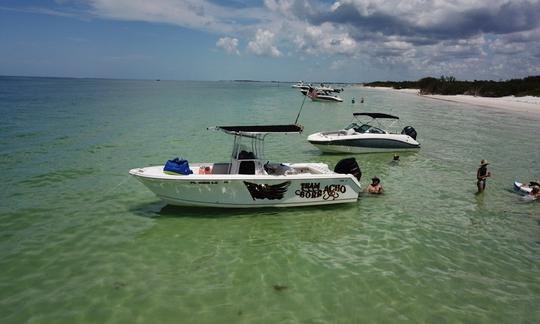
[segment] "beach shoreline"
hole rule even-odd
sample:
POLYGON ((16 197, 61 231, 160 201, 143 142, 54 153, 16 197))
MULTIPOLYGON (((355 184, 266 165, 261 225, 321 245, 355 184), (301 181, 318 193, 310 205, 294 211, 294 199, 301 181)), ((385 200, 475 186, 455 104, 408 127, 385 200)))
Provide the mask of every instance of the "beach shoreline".
POLYGON ((510 96, 493 98, 494 97, 478 97, 467 95, 420 95, 418 89, 396 89, 385 87, 363 87, 365 88, 386 91, 392 91, 406 94, 417 95, 424 98, 476 106, 493 109, 498 109, 533 115, 536 117, 540 117, 540 97, 527 96, 521 97, 510 96))

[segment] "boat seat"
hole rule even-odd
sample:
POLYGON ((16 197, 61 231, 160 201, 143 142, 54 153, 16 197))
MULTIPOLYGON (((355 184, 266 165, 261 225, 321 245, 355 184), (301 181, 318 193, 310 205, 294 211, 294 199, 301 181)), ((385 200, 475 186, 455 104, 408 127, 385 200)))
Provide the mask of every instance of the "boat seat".
POLYGON ((255 162, 253 161, 244 161, 240 162, 238 174, 242 174, 253 175, 255 174, 255 162))

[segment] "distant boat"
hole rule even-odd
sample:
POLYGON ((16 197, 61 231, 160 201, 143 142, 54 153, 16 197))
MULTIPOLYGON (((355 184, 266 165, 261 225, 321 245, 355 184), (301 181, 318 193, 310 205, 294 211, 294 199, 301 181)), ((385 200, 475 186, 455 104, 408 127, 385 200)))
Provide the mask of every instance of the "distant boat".
POLYGON ((321 92, 325 91, 328 92, 332 92, 339 93, 343 91, 345 89, 341 88, 334 88, 323 85, 322 82, 320 86, 315 86, 309 85, 301 87, 300 86, 300 90, 305 96, 311 87, 321 92))
POLYGON ((326 86, 324 83, 321 83, 319 87, 315 87, 319 90, 333 92, 339 93, 343 91, 345 89, 341 88, 334 88, 326 86))
POLYGON ((306 84, 302 81, 299 81, 299 82, 291 86, 293 88, 301 89, 302 90, 306 90, 310 88, 311 86, 310 84, 306 84))
POLYGON ((360 182, 361 172, 354 158, 344 159, 337 163, 333 172, 325 163, 269 163, 263 155, 264 141, 267 134, 276 133, 300 133, 304 128, 299 125, 276 125, 260 126, 220 126, 213 128, 234 136, 234 144, 229 163, 195 163, 188 166, 187 161, 171 161, 184 167, 179 169, 182 174, 167 174, 163 165, 132 169, 128 172, 134 176, 163 201, 173 205, 230 208, 281 207, 306 206, 356 202, 361 189, 360 182))
MULTIPOLYGON (((341 130, 315 133, 308 136, 308 141, 323 152, 330 153, 362 153, 391 152, 417 150, 420 148, 420 144, 416 141, 417 133, 415 129, 411 126, 407 126, 399 133, 391 132, 381 128, 382 124, 378 122, 374 125, 376 121, 380 119, 387 120, 393 120, 392 124, 400 119, 399 117, 381 113, 354 113, 352 118, 357 120, 360 124, 353 122, 348 126, 341 130), (364 123, 357 118, 365 117, 371 117, 371 120, 364 123)), ((389 129, 393 125, 388 125, 389 129)))
MULTIPOLYGON (((326 90, 322 90, 319 88, 311 88, 308 90, 306 90, 305 95, 306 95, 313 101, 334 102, 343 102, 343 99, 335 94, 332 93, 332 91, 326 90)), ((304 93, 303 89, 301 92, 304 93)))

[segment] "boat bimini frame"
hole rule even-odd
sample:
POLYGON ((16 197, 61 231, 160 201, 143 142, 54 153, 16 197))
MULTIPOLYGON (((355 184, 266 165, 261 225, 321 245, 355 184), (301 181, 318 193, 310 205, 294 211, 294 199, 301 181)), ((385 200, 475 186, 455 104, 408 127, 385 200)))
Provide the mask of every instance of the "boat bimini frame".
POLYGON ((264 155, 264 141, 267 135, 273 133, 287 134, 288 133, 301 133, 303 129, 302 125, 293 124, 289 125, 250 126, 216 126, 209 129, 222 131, 227 134, 234 136, 233 146, 231 156, 231 161, 227 174, 265 174, 264 167, 265 156, 264 155), (249 139, 249 144, 244 144, 244 139, 249 139))

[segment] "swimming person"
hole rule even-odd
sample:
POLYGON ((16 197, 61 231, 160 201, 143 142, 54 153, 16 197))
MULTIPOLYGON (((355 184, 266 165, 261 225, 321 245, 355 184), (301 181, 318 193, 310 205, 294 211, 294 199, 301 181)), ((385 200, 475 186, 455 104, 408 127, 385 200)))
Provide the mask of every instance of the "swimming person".
POLYGON ((477 171, 477 181, 478 193, 482 192, 485 190, 486 184, 486 179, 491 176, 491 174, 487 169, 487 165, 490 165, 489 164, 485 159, 481 159, 480 166, 477 171))
POLYGON ((540 197, 540 187, 538 186, 531 186, 532 190, 526 195, 520 198, 523 200, 526 201, 534 201, 539 199, 540 197))
POLYGON ((376 176, 372 178, 372 183, 367 187, 367 191, 368 193, 377 194, 382 194, 383 192, 383 188, 381 184, 380 183, 380 179, 376 176))
POLYGON ((396 152, 393 156, 393 157, 389 164, 392 165, 398 165, 400 160, 400 157, 396 152))
POLYGON ((533 199, 537 199, 540 198, 540 187, 538 186, 533 186, 531 192, 529 194, 533 199))

